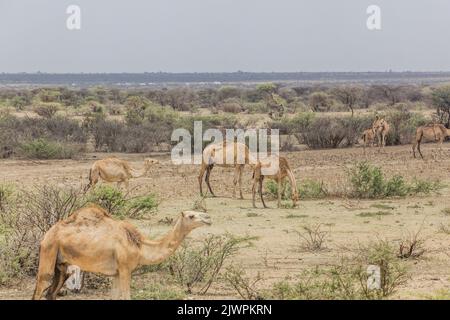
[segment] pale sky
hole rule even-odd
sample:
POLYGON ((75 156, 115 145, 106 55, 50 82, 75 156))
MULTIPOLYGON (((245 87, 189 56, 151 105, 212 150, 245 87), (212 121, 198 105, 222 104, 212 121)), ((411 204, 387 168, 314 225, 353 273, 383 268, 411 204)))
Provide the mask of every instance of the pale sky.
POLYGON ((0 0, 0 72, 159 72, 231 72, 239 70, 257 72, 332 71, 385 71, 391 69, 395 71, 450 71, 450 0, 442 0, 126 0, 0 0), (81 31, 69 31, 66 27, 66 9, 71 3, 81 7, 81 31), (366 28, 367 8, 371 3, 381 7, 381 31, 371 31, 366 28))

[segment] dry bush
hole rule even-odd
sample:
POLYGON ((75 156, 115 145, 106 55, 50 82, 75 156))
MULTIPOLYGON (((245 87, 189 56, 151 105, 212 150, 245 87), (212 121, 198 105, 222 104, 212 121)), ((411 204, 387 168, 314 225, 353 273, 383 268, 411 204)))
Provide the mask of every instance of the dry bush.
POLYGON ((45 118, 49 119, 54 117, 56 113, 59 109, 58 105, 54 104, 43 104, 34 107, 33 110, 35 113, 44 118, 45 118))
POLYGON ((36 186, 29 190, 22 190, 17 192, 14 197, 3 210, 0 210, 0 224, 7 230, 4 236, 4 242, 0 249, 0 266, 2 271, 0 275, 0 282, 7 283, 15 280, 19 280, 26 275, 35 275, 37 271, 38 261, 39 244, 43 236, 54 224, 85 204, 81 190, 71 188, 63 189, 52 186, 45 185, 43 186, 36 186))
POLYGON ((242 267, 229 266, 226 271, 224 275, 224 279, 227 284, 236 291, 241 298, 245 300, 264 300, 264 295, 263 291, 259 286, 259 284, 263 279, 262 275, 258 272, 257 276, 253 278, 247 276, 244 271, 242 267))
POLYGON ((416 259, 421 257, 426 251, 424 247, 425 241, 420 234, 422 229, 421 227, 418 231, 414 232, 409 232, 407 236, 402 239, 399 245, 398 255, 397 256, 402 259, 416 259))
POLYGON ((303 226, 304 232, 297 232, 300 240, 300 249, 314 252, 324 250, 325 248, 324 244, 329 232, 321 230, 323 224, 317 224, 310 226, 303 226))
POLYGON ((223 235, 212 235, 203 240, 202 242, 196 245, 186 242, 177 251, 165 264, 165 266, 173 277, 176 283, 185 288, 187 293, 192 293, 195 288, 197 293, 204 295, 218 278, 223 266, 228 259, 237 253, 240 249, 249 244, 250 238, 241 238, 233 236, 229 234, 223 235))

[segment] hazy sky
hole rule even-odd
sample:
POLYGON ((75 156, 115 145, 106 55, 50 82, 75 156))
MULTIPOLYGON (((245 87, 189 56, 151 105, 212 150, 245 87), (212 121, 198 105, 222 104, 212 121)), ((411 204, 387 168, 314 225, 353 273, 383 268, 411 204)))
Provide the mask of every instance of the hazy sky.
POLYGON ((0 72, 150 72, 163 71, 172 72, 291 71, 382 71, 388 70, 450 71, 450 0, 230 0, 4 0, 0 0, 0 72), (66 9, 71 3, 81 7, 81 31, 69 31, 66 27, 66 9), (367 6, 375 4, 381 8, 382 31, 371 31, 366 28, 367 6))

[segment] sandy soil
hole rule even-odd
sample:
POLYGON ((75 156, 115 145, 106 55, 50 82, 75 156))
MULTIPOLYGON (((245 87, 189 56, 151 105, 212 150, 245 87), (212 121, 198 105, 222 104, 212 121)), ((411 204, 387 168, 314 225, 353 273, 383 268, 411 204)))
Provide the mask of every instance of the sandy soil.
MULTIPOLYGON (((410 232, 423 228, 421 233, 425 240, 426 252, 423 259, 407 262, 411 278, 393 298, 425 298, 437 295, 440 290, 450 291, 450 235, 439 231, 441 224, 450 227, 450 217, 441 211, 450 206, 450 189, 445 188, 437 195, 384 200, 360 201, 333 197, 321 200, 301 201, 300 206, 294 209, 276 209, 275 201, 268 201, 269 209, 252 208, 251 199, 251 171, 247 168, 243 179, 245 200, 232 199, 232 169, 214 168, 211 177, 213 189, 219 197, 206 199, 206 205, 213 220, 213 226, 196 230, 188 237, 192 239, 201 239, 210 233, 221 234, 226 232, 257 237, 252 247, 244 249, 234 258, 234 262, 243 265, 249 274, 261 273, 268 284, 317 265, 330 265, 337 261, 344 248, 350 248, 373 239, 399 240, 410 232), (326 245, 327 249, 316 253, 305 252, 299 249, 299 238, 295 230, 300 230, 303 225, 321 223, 328 234, 326 245), (359 217, 358 213, 379 211, 372 205, 387 204, 392 214, 375 217, 359 217)), ((154 237, 165 233, 170 227, 157 222, 165 217, 174 218, 182 209, 191 209, 194 202, 198 197, 197 167, 193 165, 185 166, 172 166, 168 156, 157 156, 162 161, 148 176, 130 181, 131 188, 136 187, 136 192, 154 192, 162 200, 158 214, 148 220, 134 221, 145 234, 154 237)), ((93 161, 106 156, 106 154, 89 154, 78 160, 42 161, 4 160, 0 161, 1 182, 13 182, 20 186, 30 186, 35 184, 80 185, 86 182, 89 168, 93 161)), ((295 152, 287 155, 298 181, 306 179, 322 180, 332 194, 339 194, 347 186, 345 168, 356 161, 365 159, 360 148, 295 152)), ((444 155, 432 157, 434 145, 425 145, 422 150, 426 156, 426 161, 412 159, 410 146, 388 147, 382 155, 370 149, 367 159, 383 168, 386 175, 400 174, 407 178, 438 179, 450 186, 450 150, 445 149, 444 155)), ((31 282, 19 288, 0 288, 0 299, 27 299, 32 295, 33 283, 31 282)), ((108 294, 100 290, 63 297, 74 299, 107 299, 108 294)), ((206 298, 226 298, 237 297, 228 289, 216 285, 206 298)), ((140 168, 145 155, 116 154, 140 168)))

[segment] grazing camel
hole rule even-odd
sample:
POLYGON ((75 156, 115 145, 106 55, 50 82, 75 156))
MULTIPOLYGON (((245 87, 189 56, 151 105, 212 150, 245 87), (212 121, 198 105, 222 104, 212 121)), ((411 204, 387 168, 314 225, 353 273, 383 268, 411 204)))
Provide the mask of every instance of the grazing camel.
POLYGON ((234 167, 234 178, 233 182, 234 186, 233 193, 233 197, 236 197, 236 187, 239 182, 239 186, 240 198, 243 199, 242 188, 242 174, 245 164, 250 164, 250 156, 248 147, 244 143, 234 142, 228 143, 225 141, 223 142, 209 144, 203 151, 202 162, 198 180, 200 188, 200 194, 203 195, 202 185, 204 176, 206 171, 205 181, 211 194, 215 197, 215 195, 211 187, 209 179, 212 170, 215 165, 223 167, 234 167), (227 155, 233 153, 234 157, 227 162, 227 155))
POLYGON ((83 271, 98 273, 108 276, 113 277, 112 292, 112 299, 130 299, 130 288, 131 274, 137 267, 145 265, 158 264, 173 254, 185 237, 194 229, 201 226, 211 224, 210 218, 207 214, 193 211, 183 211, 172 230, 165 236, 158 240, 148 240, 130 223, 113 219, 105 210, 95 205, 91 205, 80 209, 64 220, 60 221, 50 228, 44 236, 40 246, 39 266, 33 300, 39 300, 47 289, 46 298, 54 300, 67 278, 67 269, 69 265, 78 265, 83 271))
POLYGON ((372 130, 373 130, 377 138, 379 148, 381 148, 378 150, 384 149, 386 142, 387 134, 389 133, 390 127, 390 126, 384 118, 380 118, 379 116, 376 116, 376 120, 374 122, 372 126, 372 130))
POLYGON ((412 149, 414 158, 416 158, 415 151, 416 147, 422 159, 424 158, 421 152, 420 146, 424 139, 427 141, 434 141, 438 142, 439 146, 439 150, 442 151, 442 146, 443 142, 446 137, 450 136, 450 130, 445 127, 444 125, 440 124, 430 124, 432 125, 421 126, 416 129, 416 134, 413 143, 412 149))
POLYGON ((258 160, 253 172, 253 180, 252 195, 253 207, 256 208, 255 201, 256 186, 259 182, 259 192, 261 200, 263 204, 264 208, 267 208, 263 198, 262 191, 262 186, 264 178, 272 179, 276 181, 278 185, 277 192, 278 204, 277 202, 278 209, 281 205, 281 188, 283 180, 287 177, 289 180, 291 186, 293 206, 295 207, 297 202, 299 198, 296 181, 295 177, 285 157, 271 156, 267 158, 262 160, 258 160), (262 171, 263 168, 269 168, 278 161, 278 167, 274 173, 270 175, 265 175, 262 171))
POLYGON ((375 133, 372 127, 371 129, 364 130, 362 136, 363 137, 361 137, 363 141, 363 146, 364 154, 366 154, 366 146, 369 145, 372 147, 374 146, 375 138, 375 133))
POLYGON ((107 182, 117 182, 119 187, 122 182, 125 183, 127 190, 129 186, 129 178, 137 178, 147 174, 151 166, 160 162, 155 159, 148 158, 144 159, 144 166, 142 170, 133 169, 130 165, 128 161, 123 160, 113 157, 111 157, 96 161, 92 166, 89 173, 89 183, 86 188, 86 190, 96 185, 100 178, 107 182))

